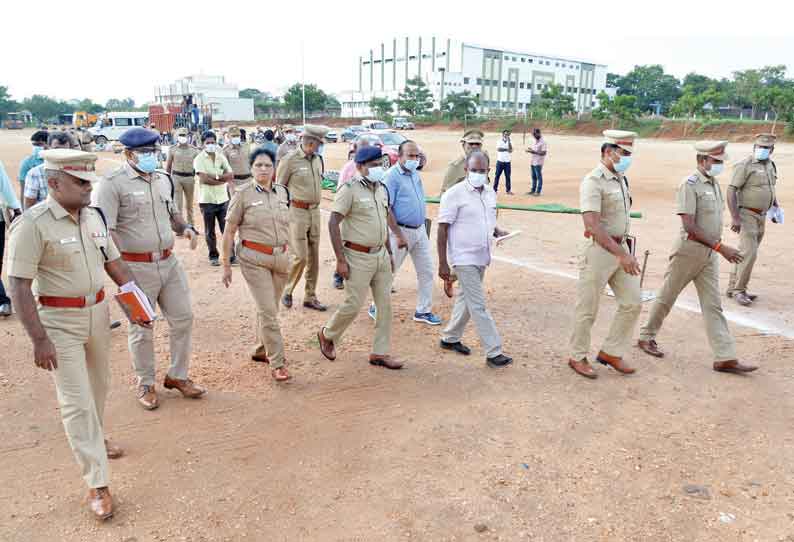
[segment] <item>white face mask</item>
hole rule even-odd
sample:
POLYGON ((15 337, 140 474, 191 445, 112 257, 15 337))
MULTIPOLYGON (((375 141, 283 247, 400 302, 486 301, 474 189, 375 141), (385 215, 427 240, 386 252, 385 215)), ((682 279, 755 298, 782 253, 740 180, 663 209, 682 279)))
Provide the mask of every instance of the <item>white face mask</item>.
POLYGON ((467 180, 473 187, 478 188, 483 187, 487 179, 487 174, 485 173, 469 172, 467 176, 467 180))
POLYGON ((185 136, 178 136, 177 138, 177 142, 180 144, 186 144, 188 140, 189 139, 185 136))
POLYGON ((231 139, 231 143, 234 145, 240 145, 241 141, 241 137, 232 137, 231 139))
POLYGON ((715 177, 722 173, 724 169, 724 164, 720 163, 714 163, 707 172, 710 177, 715 177))
POLYGON ((294 134, 290 133, 285 136, 286 141, 293 143, 293 142, 297 141, 297 136, 294 134))
POLYGON ((214 153, 216 149, 216 144, 212 143, 214 144, 205 144, 205 151, 209 153, 214 153))
POLYGON ((367 177, 370 181, 378 182, 382 180, 385 174, 385 169, 381 166, 374 167, 369 167, 367 177))

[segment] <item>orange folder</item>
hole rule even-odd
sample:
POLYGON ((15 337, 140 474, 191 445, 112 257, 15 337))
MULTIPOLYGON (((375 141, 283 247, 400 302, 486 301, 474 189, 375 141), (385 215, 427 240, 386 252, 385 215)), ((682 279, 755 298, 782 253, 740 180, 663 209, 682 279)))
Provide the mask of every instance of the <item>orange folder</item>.
POLYGON ((157 316, 149 310, 149 302, 144 302, 140 297, 138 293, 134 291, 118 293, 114 297, 131 322, 138 321, 142 321, 146 323, 154 321, 157 316))

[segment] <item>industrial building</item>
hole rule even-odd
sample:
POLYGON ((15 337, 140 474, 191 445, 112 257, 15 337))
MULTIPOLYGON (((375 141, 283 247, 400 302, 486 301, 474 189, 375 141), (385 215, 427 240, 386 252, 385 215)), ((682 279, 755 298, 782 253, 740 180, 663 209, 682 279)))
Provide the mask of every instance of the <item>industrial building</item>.
POLYGON ((468 91, 479 99, 480 112, 506 111, 521 112, 526 110, 535 97, 551 84, 562 85, 565 93, 573 97, 576 112, 587 112, 597 106, 596 94, 606 89, 607 69, 606 65, 552 55, 488 47, 450 39, 431 37, 397 38, 381 43, 358 58, 356 63, 354 89, 339 94, 343 116, 362 117, 370 116, 369 102, 372 97, 384 97, 394 100, 405 87, 406 81, 419 76, 433 93, 434 107, 438 108, 446 94, 468 91))
POLYGON ((226 83, 224 76, 192 75, 177 80, 172 83, 155 87, 155 103, 165 106, 170 105, 178 105, 186 102, 195 104, 200 107, 211 107, 213 121, 251 121, 255 120, 253 99, 239 97, 239 90, 236 84, 226 83))

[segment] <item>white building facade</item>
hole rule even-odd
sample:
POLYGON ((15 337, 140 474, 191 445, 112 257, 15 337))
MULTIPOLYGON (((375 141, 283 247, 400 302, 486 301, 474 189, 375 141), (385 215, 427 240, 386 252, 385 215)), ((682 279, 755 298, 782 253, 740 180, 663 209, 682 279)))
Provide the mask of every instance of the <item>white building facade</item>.
POLYGON ((479 99, 479 110, 485 113, 499 111, 520 113, 526 110, 534 99, 539 98, 542 91, 553 84, 562 86, 565 93, 571 96, 577 112, 588 112, 597 106, 596 94, 606 89, 607 66, 558 56, 486 47, 470 43, 432 36, 412 38, 397 38, 381 43, 358 58, 356 66, 357 88, 340 94, 339 98, 342 105, 342 116, 364 117, 372 115, 368 104, 372 97, 384 97, 394 101, 405 87, 406 81, 418 76, 426 83, 433 94, 434 108, 438 108, 447 94, 468 91, 479 99))
POLYGON ((255 120, 254 111, 254 100, 249 98, 240 98, 237 85, 226 82, 224 76, 192 75, 177 80, 172 83, 155 87, 155 103, 164 104, 180 104, 186 96, 191 96, 194 103, 201 107, 206 106, 211 107, 213 121, 251 121, 255 120))

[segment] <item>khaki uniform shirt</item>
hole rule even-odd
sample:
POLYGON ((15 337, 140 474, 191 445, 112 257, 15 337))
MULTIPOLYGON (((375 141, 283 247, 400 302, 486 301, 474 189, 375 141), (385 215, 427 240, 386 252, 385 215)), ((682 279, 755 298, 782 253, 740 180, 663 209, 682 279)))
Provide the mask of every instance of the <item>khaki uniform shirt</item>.
POLYGON ((286 188, 280 185, 273 184, 271 190, 266 190, 253 180, 237 189, 232 198, 227 213, 226 223, 239 225, 239 239, 275 247, 283 245, 289 241, 289 193, 286 188))
POLYGON ((322 159, 319 155, 315 154, 309 159, 300 147, 279 161, 276 178, 276 182, 288 187, 292 199, 313 204, 319 204, 321 200, 322 168, 322 159))
POLYGON ((364 179, 360 175, 356 175, 353 179, 341 185, 336 194, 332 211, 338 213, 344 217, 340 225, 342 241, 347 241, 372 248, 385 244, 388 233, 387 216, 389 205, 389 197, 387 188, 382 182, 374 183, 364 179))
MULTIPOLYGON (((685 214, 694 216, 697 226, 701 228, 707 236, 720 239, 722 235, 723 223, 724 200, 719 183, 713 178, 707 176, 698 170, 689 177, 683 180, 678 189, 677 196, 676 214, 685 214)), ((687 241, 688 234, 681 224, 680 237, 681 241, 687 241)))
POLYGON ((630 230, 630 217, 631 199, 627 182, 624 175, 613 173, 602 164, 600 164, 584 178, 580 188, 580 209, 582 213, 589 212, 600 212, 600 222, 610 236, 616 237, 628 235, 630 230))
POLYGON ((750 156, 735 165, 730 185, 738 190, 738 206, 756 209, 765 212, 771 207, 776 198, 776 183, 777 177, 776 166, 772 160, 761 162, 750 156))
POLYGON ((293 142, 285 142, 280 145, 277 150, 276 157, 277 162, 279 162, 290 152, 298 148, 298 142, 297 141, 293 142))
POLYGON ((200 150, 195 147, 188 145, 173 145, 170 150, 170 154, 172 157, 172 174, 187 174, 182 176, 194 176, 194 171, 193 162, 200 150))
POLYGON ((80 211, 79 220, 75 219, 50 195, 46 200, 32 207, 11 225, 8 254, 9 275, 25 279, 34 279, 33 289, 36 295, 64 297, 87 297, 96 295, 105 283, 105 253, 109 262, 120 258, 119 251, 113 242, 98 211, 91 208, 84 208, 80 211))
POLYGON ((248 143, 241 143, 238 147, 230 144, 223 147, 223 153, 227 158, 235 177, 242 175, 251 176, 251 171, 249 161, 250 149, 248 143))
POLYGON ((96 191, 96 204, 104 211, 109 227, 118 237, 121 251, 136 253, 151 253, 158 252, 174 247, 174 238, 171 222, 171 215, 176 212, 172 196, 172 184, 168 176, 159 172, 153 173, 151 183, 145 180, 126 162, 124 165, 99 182, 96 191))

